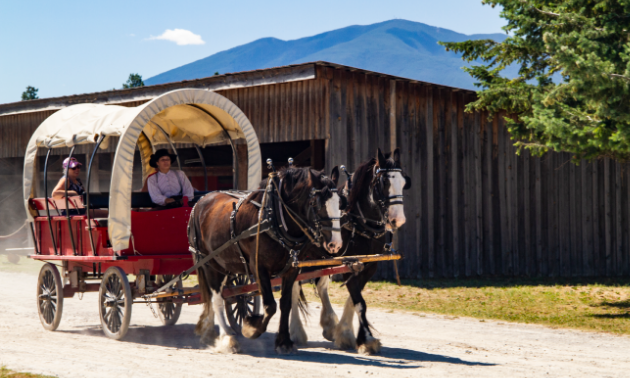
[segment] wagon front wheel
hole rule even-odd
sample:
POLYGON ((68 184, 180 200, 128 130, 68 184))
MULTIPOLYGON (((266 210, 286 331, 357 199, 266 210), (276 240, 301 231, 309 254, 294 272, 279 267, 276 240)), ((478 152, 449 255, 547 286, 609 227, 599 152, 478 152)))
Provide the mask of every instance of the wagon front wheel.
POLYGON ((130 284, 124 271, 118 267, 109 267, 105 273, 101 282, 99 293, 99 312, 103 331, 107 337, 118 340, 122 339, 127 333, 131 317, 131 308, 133 300, 130 284))
MULTIPOLYGON (((242 335, 242 326, 244 318, 248 316, 258 315, 260 312, 262 301, 260 296, 249 294, 245 294, 225 299, 225 305, 226 317, 231 327, 238 335, 242 335)), ((239 286, 248 284, 254 281, 243 275, 235 275, 229 277, 226 286, 239 286)))
MULTIPOLYGON (((182 307, 182 303, 174 303, 171 301, 167 302, 163 302, 158 304, 158 315, 163 325, 167 326, 174 325, 177 321, 181 313, 182 307)), ((172 275, 158 275, 156 282, 157 286, 160 287, 172 280, 174 276, 172 275)), ((176 289, 182 289, 182 284, 181 280, 176 283, 176 289)))
POLYGON ((63 304, 63 286, 58 269, 50 263, 46 263, 41 269, 39 274, 37 286, 37 302, 39 318, 43 326, 46 330, 53 331, 58 328, 62 316, 63 304))

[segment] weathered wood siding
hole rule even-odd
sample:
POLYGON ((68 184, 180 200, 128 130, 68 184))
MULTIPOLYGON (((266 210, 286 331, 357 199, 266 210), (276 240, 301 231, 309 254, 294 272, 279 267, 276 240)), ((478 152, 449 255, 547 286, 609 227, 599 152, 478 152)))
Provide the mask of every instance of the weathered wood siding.
MULTIPOLYGON (((464 105, 474 99, 474 93, 441 86, 396 79, 389 76, 317 64, 315 79, 219 90, 222 94, 239 106, 251 121, 261 143, 324 140, 326 169, 343 164, 351 169, 375 154, 378 146, 388 152, 393 144, 402 148, 403 168, 413 180, 412 189, 405 192, 405 212, 408 220, 397 236, 397 244, 406 257, 399 265, 401 276, 410 278, 502 276, 629 276, 630 271, 630 173, 627 166, 606 159, 574 166, 568 154, 550 153, 541 158, 531 156, 526 152, 516 155, 501 115, 490 120, 486 113, 464 113, 464 105)), ((39 124, 54 111, 41 111, 0 117, 0 158, 23 156, 28 139, 39 124)), ((381 263, 378 274, 382 278, 393 278, 393 263, 381 263)), ((89 153, 88 147, 79 147, 76 154, 89 153)), ((145 101, 124 104, 135 107, 145 101)), ((68 153, 60 149, 54 153, 68 153)))
MULTIPOLYGON (((630 275, 630 176, 628 166, 605 159, 576 166, 569 162, 571 155, 564 153, 550 153, 541 158, 533 157, 526 151, 518 156, 504 124, 503 114, 490 119, 486 113, 464 113, 464 105, 474 99, 474 93, 419 83, 397 82, 395 86, 395 110, 390 102, 391 85, 387 80, 339 70, 326 73, 328 80, 330 133, 327 169, 340 163, 352 167, 374 155, 377 147, 388 149, 391 124, 388 113, 395 111, 395 145, 401 147, 405 172, 413 178, 413 188, 405 193, 405 212, 408 220, 398 234, 398 246, 406 258, 399 264, 400 276, 409 278, 503 276, 561 277, 630 275)), ((393 263, 381 263, 378 274, 382 278, 394 278, 393 263)))

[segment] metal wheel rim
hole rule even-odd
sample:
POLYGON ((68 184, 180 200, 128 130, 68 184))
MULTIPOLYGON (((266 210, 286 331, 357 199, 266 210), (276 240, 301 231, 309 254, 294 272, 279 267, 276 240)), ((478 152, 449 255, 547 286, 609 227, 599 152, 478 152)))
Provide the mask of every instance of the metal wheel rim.
POLYGON ((54 276, 51 270, 45 270, 38 288, 38 304, 42 318, 46 324, 53 324, 57 313, 58 303, 58 299, 57 288, 54 276))
POLYGON ((103 286, 105 290, 101 296, 101 302, 103 323, 111 333, 118 333, 122 327, 124 318, 127 310, 125 305, 126 299, 122 279, 116 274, 111 274, 107 279, 103 286))
MULTIPOLYGON (((174 303, 171 301, 166 301, 158 303, 158 307, 159 311, 158 314, 161 320, 164 325, 174 325, 177 321, 180 315, 182 307, 182 303, 174 303)), ((158 275, 156 282, 157 286, 160 287, 170 281, 175 275, 158 275)), ((177 289, 182 289, 182 284, 180 280, 176 285, 175 285, 177 289)))

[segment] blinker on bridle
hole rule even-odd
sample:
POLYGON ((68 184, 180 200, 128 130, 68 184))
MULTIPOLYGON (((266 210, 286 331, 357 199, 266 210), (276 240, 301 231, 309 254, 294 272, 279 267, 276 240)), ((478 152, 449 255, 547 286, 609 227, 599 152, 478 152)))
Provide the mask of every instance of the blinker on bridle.
MULTIPOLYGON (((404 197, 403 195, 399 195, 387 196, 383 193, 384 185, 383 178, 383 174, 386 174, 390 172, 398 172, 402 174, 402 168, 377 168, 375 172, 375 180, 378 176, 379 185, 375 187, 377 193, 380 198, 379 201, 383 207, 388 207, 394 205, 402 205, 404 197)), ((409 189, 411 185, 411 181, 409 177, 402 175, 405 180, 405 184, 403 190, 409 189)))

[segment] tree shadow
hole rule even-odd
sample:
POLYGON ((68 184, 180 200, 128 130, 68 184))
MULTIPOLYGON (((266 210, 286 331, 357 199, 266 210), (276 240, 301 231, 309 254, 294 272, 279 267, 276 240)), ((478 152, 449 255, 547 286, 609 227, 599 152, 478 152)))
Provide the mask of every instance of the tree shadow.
MULTIPOLYGON (((252 340, 239 336, 238 340, 242 349, 241 354, 257 357, 327 364, 368 366, 401 369, 415 369, 423 367, 420 363, 433 362, 446 363, 467 366, 495 366, 495 364, 463 360, 459 358, 427 353, 410 349, 383 347, 380 354, 372 356, 358 354, 355 350, 347 351, 337 349, 331 341, 313 341, 304 346, 299 346, 296 354, 282 355, 275 353, 275 341, 276 333, 267 332, 257 339, 252 340)), ((194 324, 180 324, 171 326, 150 326, 132 325, 122 342, 179 349, 190 349, 197 350, 208 349, 213 352, 212 348, 200 342, 200 337, 194 334, 194 324)), ((71 330, 58 330, 59 333, 78 334, 97 337, 105 337, 99 324, 71 330)), ((218 334, 218 325, 215 330, 218 334)))

